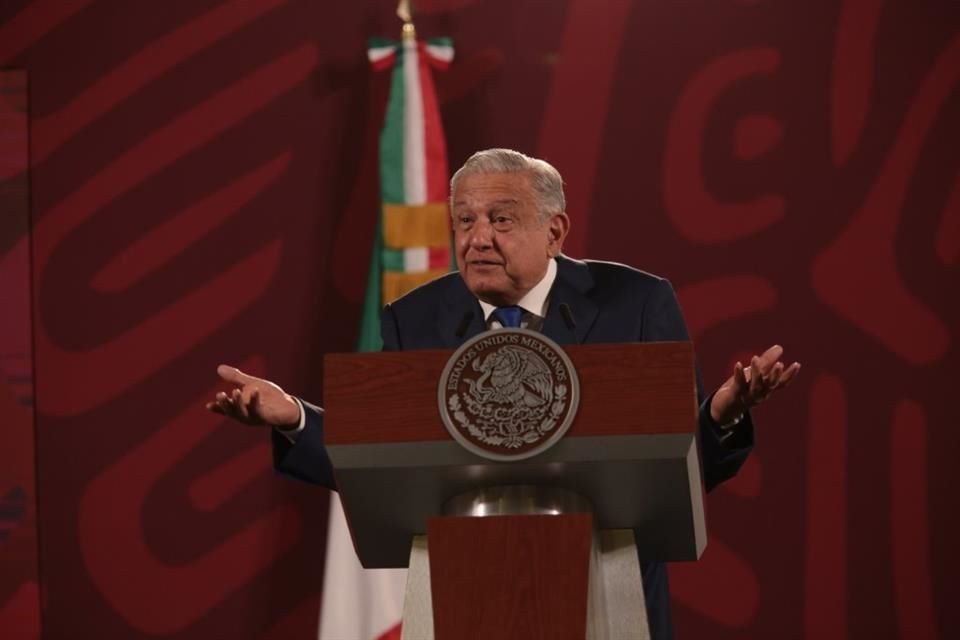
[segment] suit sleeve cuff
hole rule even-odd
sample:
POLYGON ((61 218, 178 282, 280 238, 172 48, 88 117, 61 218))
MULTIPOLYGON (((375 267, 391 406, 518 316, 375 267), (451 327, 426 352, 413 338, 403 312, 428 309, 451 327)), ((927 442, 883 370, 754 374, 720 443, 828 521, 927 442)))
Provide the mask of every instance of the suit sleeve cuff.
POLYGON ((752 446, 753 442, 752 425, 749 412, 745 412, 729 423, 722 425, 713 420, 710 411, 713 393, 703 403, 700 409, 701 419, 718 443, 726 448, 735 449, 752 446))
POLYGON ((298 406, 299 412, 299 418, 297 426, 295 428, 287 429, 283 429, 279 427, 273 427, 277 432, 282 435, 292 444, 296 444, 298 437, 305 427, 305 414, 303 406, 299 398, 294 398, 298 406))

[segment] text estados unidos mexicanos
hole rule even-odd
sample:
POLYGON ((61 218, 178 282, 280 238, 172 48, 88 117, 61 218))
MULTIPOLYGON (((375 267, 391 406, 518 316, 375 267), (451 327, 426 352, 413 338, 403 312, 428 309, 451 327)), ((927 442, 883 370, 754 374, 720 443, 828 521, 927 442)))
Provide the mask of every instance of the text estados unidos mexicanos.
POLYGON ((460 381, 463 371, 469 362, 475 358, 479 353, 490 347, 518 344, 535 351, 547 360, 553 371, 557 381, 561 383, 566 382, 567 376, 565 364, 555 350, 545 343, 533 337, 515 334, 502 334, 488 337, 480 341, 460 356, 455 363, 450 372, 446 386, 448 390, 455 391, 460 381))

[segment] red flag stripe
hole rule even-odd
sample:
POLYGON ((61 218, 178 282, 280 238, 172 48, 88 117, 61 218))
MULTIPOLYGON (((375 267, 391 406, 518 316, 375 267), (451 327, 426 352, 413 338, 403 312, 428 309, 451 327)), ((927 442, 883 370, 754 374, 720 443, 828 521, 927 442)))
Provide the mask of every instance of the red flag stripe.
POLYGON ((442 248, 430 247, 428 250, 428 264, 430 270, 448 268, 450 264, 450 252, 448 248, 444 247, 442 248))
POLYGON ((419 43, 418 61, 424 121, 424 144, 426 179, 426 194, 428 202, 445 202, 448 196, 448 177, 446 148, 439 110, 429 62, 430 56, 423 43, 419 43))

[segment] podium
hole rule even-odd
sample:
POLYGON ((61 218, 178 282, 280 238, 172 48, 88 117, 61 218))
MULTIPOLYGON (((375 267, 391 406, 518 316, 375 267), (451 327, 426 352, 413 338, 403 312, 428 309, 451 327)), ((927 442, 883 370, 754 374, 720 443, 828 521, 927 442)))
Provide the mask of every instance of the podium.
POLYGON ((692 346, 682 342, 581 345, 564 347, 580 379, 580 407, 564 438, 537 456, 515 462, 492 461, 470 452, 452 438, 441 419, 437 403, 437 384, 452 351, 438 350, 326 355, 325 369, 326 442, 357 555, 365 568, 409 568, 403 627, 404 638, 447 640, 451 638, 648 638, 638 560, 696 560, 707 544, 696 437, 698 412, 692 346))

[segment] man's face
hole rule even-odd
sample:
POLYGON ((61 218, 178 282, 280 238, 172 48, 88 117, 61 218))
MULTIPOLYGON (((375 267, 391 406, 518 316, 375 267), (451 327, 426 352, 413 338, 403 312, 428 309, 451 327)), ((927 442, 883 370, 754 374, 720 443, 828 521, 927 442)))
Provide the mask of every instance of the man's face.
POLYGON ((453 225, 457 266, 468 288, 474 295, 488 303, 500 306, 515 304, 544 277, 550 259, 560 253, 563 241, 569 228, 569 220, 565 213, 556 214, 545 220, 541 218, 533 191, 525 174, 470 174, 459 180, 453 198, 453 225))

